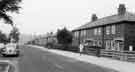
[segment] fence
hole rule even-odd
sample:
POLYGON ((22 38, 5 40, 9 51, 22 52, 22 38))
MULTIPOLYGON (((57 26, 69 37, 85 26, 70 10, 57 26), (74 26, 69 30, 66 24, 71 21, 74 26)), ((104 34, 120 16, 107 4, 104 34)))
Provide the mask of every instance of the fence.
POLYGON ((96 56, 97 52, 97 49, 91 48, 84 48, 84 53, 90 55, 96 56))
POLYGON ((111 58, 120 60, 124 61, 135 62, 135 51, 117 51, 107 50, 101 49, 100 54, 101 56, 106 57, 111 57, 111 58))

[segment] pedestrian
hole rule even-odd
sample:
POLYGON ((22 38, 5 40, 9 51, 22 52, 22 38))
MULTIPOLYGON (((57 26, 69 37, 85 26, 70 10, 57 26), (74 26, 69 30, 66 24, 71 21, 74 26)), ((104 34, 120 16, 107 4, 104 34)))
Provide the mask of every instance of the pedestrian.
POLYGON ((81 42, 79 46, 80 55, 80 57, 83 51, 84 46, 81 42))

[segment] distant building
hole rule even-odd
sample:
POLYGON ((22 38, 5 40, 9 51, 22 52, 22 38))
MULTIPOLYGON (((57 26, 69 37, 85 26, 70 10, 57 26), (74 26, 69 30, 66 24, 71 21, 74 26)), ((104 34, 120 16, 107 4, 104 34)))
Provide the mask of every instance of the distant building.
POLYGON ((57 43, 56 34, 52 34, 54 33, 50 34, 47 36, 46 37, 47 42, 57 43))
POLYGON ((57 41, 55 34, 51 33, 47 33, 46 35, 38 37, 39 38, 35 39, 35 43, 39 45, 43 45, 44 46, 48 43, 56 43, 57 41))
POLYGON ((74 37, 73 44, 77 44, 77 45, 87 40, 90 40, 92 45, 99 46, 103 48, 105 49, 103 50, 108 50, 112 51, 110 50, 117 51, 135 51, 135 14, 131 13, 126 11, 126 8, 124 4, 120 4, 118 9, 118 13, 114 15, 105 17, 103 18, 98 19, 98 18, 95 13, 92 15, 91 22, 89 22, 77 28, 72 31, 74 35, 74 37))

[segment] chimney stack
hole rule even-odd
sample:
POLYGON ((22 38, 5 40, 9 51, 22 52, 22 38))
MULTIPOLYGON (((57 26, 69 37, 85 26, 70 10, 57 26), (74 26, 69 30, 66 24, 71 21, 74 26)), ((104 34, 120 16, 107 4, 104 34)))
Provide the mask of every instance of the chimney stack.
POLYGON ((95 15, 97 14, 92 14, 91 21, 92 19, 92 22, 97 20, 99 18, 95 15))
POLYGON ((120 4, 118 10, 118 15, 124 15, 126 12, 125 4, 120 4))

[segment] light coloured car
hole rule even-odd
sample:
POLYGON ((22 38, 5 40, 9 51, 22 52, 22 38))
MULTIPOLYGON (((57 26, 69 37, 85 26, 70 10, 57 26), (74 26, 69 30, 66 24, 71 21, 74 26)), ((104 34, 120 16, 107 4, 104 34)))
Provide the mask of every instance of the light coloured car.
POLYGON ((0 43, 0 49, 4 48, 5 47, 4 43, 0 43))
POLYGON ((19 56, 19 48, 17 44, 15 43, 9 43, 5 45, 5 46, 2 50, 1 54, 4 56, 19 56))
POLYGON ((3 48, 5 48, 5 44, 4 43, 0 43, 0 53, 1 53, 3 48))

